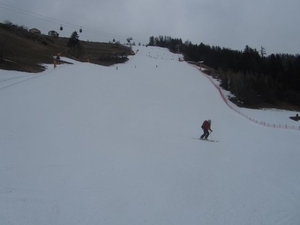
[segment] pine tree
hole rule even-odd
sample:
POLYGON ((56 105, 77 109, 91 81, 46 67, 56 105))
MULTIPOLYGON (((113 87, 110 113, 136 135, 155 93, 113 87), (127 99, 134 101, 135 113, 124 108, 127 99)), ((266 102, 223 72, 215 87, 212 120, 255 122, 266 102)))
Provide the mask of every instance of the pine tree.
POLYGON ((68 45, 67 45, 70 49, 69 48, 69 53, 73 55, 74 57, 79 58, 83 53, 83 49, 80 44, 79 37, 79 36, 76 31, 74 31, 68 41, 68 45))
POLYGON ((79 36, 76 31, 74 31, 68 41, 68 45, 66 46, 70 47, 74 47, 80 44, 79 41, 79 36))
POLYGON ((262 58, 264 58, 266 54, 266 51, 264 47, 262 45, 261 48, 260 53, 262 58))

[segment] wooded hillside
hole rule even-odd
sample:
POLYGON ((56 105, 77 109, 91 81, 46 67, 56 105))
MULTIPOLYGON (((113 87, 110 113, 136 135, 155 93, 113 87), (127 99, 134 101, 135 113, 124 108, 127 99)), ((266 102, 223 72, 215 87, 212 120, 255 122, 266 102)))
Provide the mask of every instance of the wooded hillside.
POLYGON ((266 55, 266 51, 262 46, 259 51, 248 46, 245 47, 243 51, 232 50, 228 48, 223 48, 216 46, 210 46, 202 43, 198 45, 187 41, 184 44, 181 39, 173 39, 169 37, 150 37, 149 45, 154 45, 168 48, 174 52, 179 52, 183 54, 186 61, 193 61, 196 63, 201 61, 207 66, 214 69, 209 73, 212 73, 220 79, 221 85, 225 90, 228 90, 237 97, 230 99, 238 104, 248 107, 272 106, 277 105, 286 108, 284 105, 291 105, 296 107, 300 107, 300 58, 299 54, 295 55, 283 54, 276 54, 266 55))

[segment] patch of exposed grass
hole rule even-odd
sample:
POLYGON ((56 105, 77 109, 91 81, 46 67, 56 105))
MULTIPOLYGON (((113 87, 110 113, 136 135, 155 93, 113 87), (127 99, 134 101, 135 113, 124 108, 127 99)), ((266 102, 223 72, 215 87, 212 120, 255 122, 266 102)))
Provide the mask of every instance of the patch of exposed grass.
MULTIPOLYGON (((0 23, 0 69, 21 71, 28 72, 40 72, 45 69, 41 64, 49 64, 53 63, 53 57, 59 53, 63 56, 70 58, 75 58, 69 53, 69 49, 67 46, 68 38, 62 38, 45 35, 32 34, 23 27, 19 27, 12 24, 4 24, 0 23)), ((133 54, 130 48, 119 44, 92 42, 80 41, 80 44, 83 49, 83 53, 77 60, 84 62, 90 61, 92 63, 107 66, 124 62, 128 59, 127 56, 133 54)))

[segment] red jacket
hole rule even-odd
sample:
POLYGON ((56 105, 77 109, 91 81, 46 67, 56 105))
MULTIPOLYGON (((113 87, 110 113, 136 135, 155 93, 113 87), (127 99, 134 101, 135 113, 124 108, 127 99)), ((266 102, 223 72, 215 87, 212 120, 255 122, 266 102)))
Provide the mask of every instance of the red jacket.
POLYGON ((202 125, 202 128, 208 130, 212 131, 211 130, 211 126, 210 123, 206 120, 205 120, 202 125))

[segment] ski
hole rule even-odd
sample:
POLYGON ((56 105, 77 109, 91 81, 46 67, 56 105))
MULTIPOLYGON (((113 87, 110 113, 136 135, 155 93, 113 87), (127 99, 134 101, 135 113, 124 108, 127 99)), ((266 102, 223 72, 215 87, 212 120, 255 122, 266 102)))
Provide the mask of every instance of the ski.
POLYGON ((195 139, 209 142, 218 142, 220 141, 208 139, 194 138, 195 139))
POLYGON ((219 142, 217 140, 203 139, 198 139, 201 140, 211 142, 219 142))

